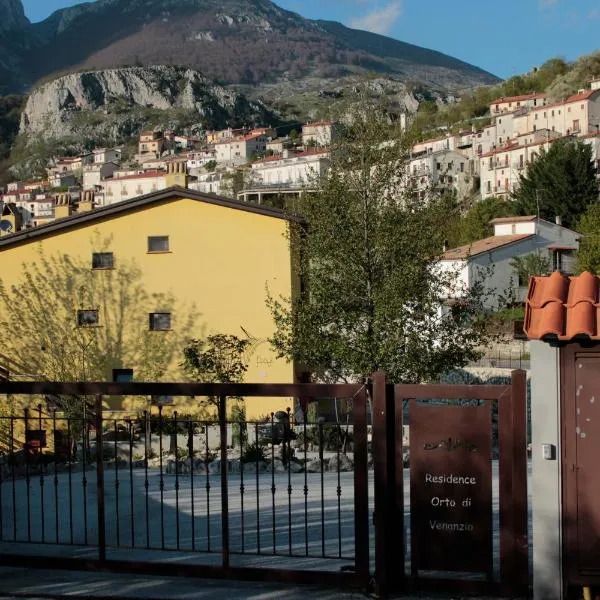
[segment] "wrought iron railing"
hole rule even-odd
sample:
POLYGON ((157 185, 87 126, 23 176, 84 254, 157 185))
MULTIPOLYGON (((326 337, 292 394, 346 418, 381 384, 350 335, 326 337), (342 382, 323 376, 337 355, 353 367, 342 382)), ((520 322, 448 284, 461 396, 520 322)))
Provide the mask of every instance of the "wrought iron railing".
POLYGON ((291 409, 258 420, 232 419, 226 408, 233 402, 228 396, 245 396, 248 408, 257 395, 309 398, 312 386, 261 386, 257 385, 207 386, 156 384, 33 384, 12 382, 0 384, 0 393, 40 392, 59 396, 69 412, 33 413, 23 410, 0 416, 0 429, 7 429, 8 446, 0 460, 0 553, 12 551, 14 544, 72 546, 74 550, 66 555, 74 559, 76 546, 97 548, 99 561, 114 560, 120 550, 159 551, 220 555, 222 568, 230 568, 233 556, 270 556, 290 559, 332 560, 331 572, 338 574, 345 563, 350 576, 369 577, 366 393, 364 386, 318 386, 318 397, 329 391, 339 398, 346 397, 349 411, 344 425, 307 418, 295 423, 291 409), (134 412, 108 412, 103 406, 106 395, 143 392, 151 396, 189 396, 185 414, 161 406, 134 412), (215 414, 201 418, 192 415, 200 402, 204 394, 216 399, 207 407, 215 414), (82 404, 92 393, 96 399, 93 411, 82 404), (26 441, 20 447, 16 442, 20 432, 26 441))

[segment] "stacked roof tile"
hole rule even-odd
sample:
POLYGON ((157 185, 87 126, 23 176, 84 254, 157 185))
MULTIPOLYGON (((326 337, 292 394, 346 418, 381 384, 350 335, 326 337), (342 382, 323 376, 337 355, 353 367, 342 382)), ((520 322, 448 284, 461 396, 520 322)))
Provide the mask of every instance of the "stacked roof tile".
POLYGON ((546 277, 531 277, 526 304, 524 329, 529 338, 550 341, 600 340, 600 312, 599 295, 600 279, 587 271, 578 276, 567 277, 558 272, 546 277))

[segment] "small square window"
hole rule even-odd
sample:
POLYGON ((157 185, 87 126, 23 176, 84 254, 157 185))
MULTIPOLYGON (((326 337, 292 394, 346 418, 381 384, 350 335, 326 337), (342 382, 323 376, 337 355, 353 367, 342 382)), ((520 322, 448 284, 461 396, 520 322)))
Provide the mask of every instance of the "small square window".
POLYGON ((167 331, 171 329, 171 313, 149 313, 149 327, 151 331, 167 331))
POLYGON ((92 269, 110 269, 114 268, 114 256, 112 252, 104 252, 100 253, 92 253, 92 269))
POLYGON ((132 382, 133 380, 134 373, 133 369, 113 369, 113 374, 112 381, 118 383, 125 383, 132 382))
POLYGON ((77 315, 77 322, 79 327, 95 326, 99 324, 99 319, 98 310, 78 310, 77 315))
POLYGON ((148 252, 169 252, 169 236, 149 236, 148 239, 148 252))

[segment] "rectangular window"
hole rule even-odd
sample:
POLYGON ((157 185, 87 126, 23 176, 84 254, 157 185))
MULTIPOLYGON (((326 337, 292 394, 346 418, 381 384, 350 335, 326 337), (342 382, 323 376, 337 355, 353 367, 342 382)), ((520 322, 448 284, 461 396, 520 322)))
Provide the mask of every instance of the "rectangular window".
POLYGON ((104 252, 100 253, 92 253, 92 269, 110 269, 114 268, 114 256, 112 252, 104 252))
POLYGON ((99 319, 98 310, 77 310, 77 323, 79 327, 95 326, 99 324, 99 319))
POLYGON ((171 313, 149 313, 149 329, 152 331, 169 331, 171 328, 171 313))
POLYGON ((169 236, 148 236, 148 253, 157 252, 169 252, 169 236))
POLYGON ((132 382, 134 373, 133 369, 113 369, 113 374, 112 381, 118 383, 125 383, 132 382))
POLYGON ((575 131, 579 131, 580 129, 580 125, 579 120, 574 120, 573 123, 573 130, 575 131))

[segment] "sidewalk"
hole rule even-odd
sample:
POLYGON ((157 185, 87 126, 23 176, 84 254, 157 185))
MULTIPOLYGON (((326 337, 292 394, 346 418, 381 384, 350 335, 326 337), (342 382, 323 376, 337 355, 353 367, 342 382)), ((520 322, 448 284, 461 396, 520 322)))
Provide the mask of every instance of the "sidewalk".
POLYGON ((0 571, 0 600, 18 599, 37 600, 59 598, 88 598, 94 600, 131 600, 274 600, 278 599, 293 600, 359 600, 365 598, 360 592, 344 592, 332 589, 322 589, 291 584, 278 584, 183 578, 153 577, 136 575, 82 572, 2 567, 0 571))
MULTIPOLYGON (((0 600, 50 600, 78 598, 88 598, 92 600, 314 600, 367 600, 367 596, 358 591, 346 591, 293 584, 282 584, 211 580, 199 578, 161 577, 105 573, 0 567, 0 600)), ((459 596, 448 594, 435 595, 401 596, 401 600, 461 600, 459 596)))

